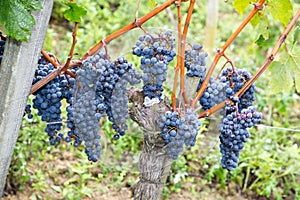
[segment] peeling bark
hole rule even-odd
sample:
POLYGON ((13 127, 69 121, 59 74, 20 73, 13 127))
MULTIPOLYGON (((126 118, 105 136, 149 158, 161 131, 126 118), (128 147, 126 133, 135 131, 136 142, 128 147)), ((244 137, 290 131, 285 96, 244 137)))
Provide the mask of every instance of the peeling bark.
POLYGON ((165 146, 164 142, 160 136, 161 131, 156 122, 161 116, 165 114, 165 111, 170 109, 169 106, 169 102, 163 101, 148 108, 143 106, 143 102, 144 96, 142 90, 134 90, 129 91, 129 99, 133 104, 131 107, 129 112, 132 119, 138 123, 144 134, 144 144, 142 152, 140 156, 139 163, 140 179, 135 190, 134 195, 134 200, 155 200, 160 199, 163 191, 164 185, 169 174, 171 166, 173 160, 168 157, 165 150, 165 146))

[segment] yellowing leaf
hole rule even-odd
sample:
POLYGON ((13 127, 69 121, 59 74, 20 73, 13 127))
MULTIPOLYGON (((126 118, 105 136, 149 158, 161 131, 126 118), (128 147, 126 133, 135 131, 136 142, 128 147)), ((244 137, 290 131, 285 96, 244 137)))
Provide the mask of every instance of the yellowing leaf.
POLYGON ((251 0, 234 0, 233 3, 234 8, 238 11, 241 16, 246 9, 247 11, 247 9, 249 6, 251 2, 251 0))
POLYGON ((287 66, 291 68, 293 75, 295 86, 296 89, 299 94, 300 92, 300 47, 295 46, 297 45, 296 43, 293 49, 293 54, 289 56, 289 58, 287 62, 287 66))
POLYGON ((157 2, 154 0, 147 0, 148 7, 151 9, 153 9, 157 6, 157 2))
POLYGON ((289 71, 287 68, 287 66, 279 62, 273 62, 269 68, 269 69, 271 73, 271 78, 270 83, 271 91, 276 94, 276 93, 283 92, 287 93, 292 90, 293 84, 293 80, 289 71))
POLYGON ((288 48, 288 52, 284 51, 282 51, 279 62, 275 62, 270 66, 271 78, 270 85, 271 89, 274 93, 283 92, 290 92, 294 85, 298 93, 299 91, 300 93, 300 46, 299 48, 297 44, 294 44, 289 50, 288 48))
POLYGON ((273 18, 278 20, 284 24, 285 25, 287 25, 292 17, 293 17, 293 8, 291 3, 290 0, 270 0, 268 6, 265 8, 272 14, 273 18))

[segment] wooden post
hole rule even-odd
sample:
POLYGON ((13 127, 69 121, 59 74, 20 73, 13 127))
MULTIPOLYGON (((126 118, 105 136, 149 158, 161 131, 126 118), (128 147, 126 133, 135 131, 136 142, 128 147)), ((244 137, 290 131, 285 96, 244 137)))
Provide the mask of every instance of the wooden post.
POLYGON ((45 37, 51 13, 52 12, 53 0, 41 0, 43 9, 32 13, 36 21, 36 25, 32 29, 32 34, 28 42, 19 42, 9 38, 6 42, 6 46, 2 62, 0 68, 0 199, 2 196, 7 175, 14 149, 22 119, 28 96, 31 86, 38 59, 45 37))
POLYGON ((207 10, 206 21, 205 34, 204 47, 205 49, 211 57, 214 53, 214 43, 216 35, 218 19, 219 0, 210 0, 208 1, 207 10))

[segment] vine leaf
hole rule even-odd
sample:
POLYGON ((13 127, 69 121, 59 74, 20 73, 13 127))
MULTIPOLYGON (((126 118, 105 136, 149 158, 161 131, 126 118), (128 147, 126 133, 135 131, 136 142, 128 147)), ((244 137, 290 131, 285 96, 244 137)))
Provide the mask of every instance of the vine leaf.
POLYGON ((292 17, 293 17, 293 7, 290 1, 291 0, 270 0, 268 5, 266 8, 271 14, 273 17, 273 18, 278 20, 284 24, 285 25, 287 25, 292 17))
POLYGON ((269 21, 267 16, 262 13, 258 13, 255 17, 253 21, 250 21, 254 28, 255 26, 253 34, 254 35, 255 43, 259 46, 266 46, 264 47, 270 46, 270 42, 272 42, 273 41, 269 40, 270 36, 269 27, 269 21))
POLYGON ((251 0, 234 0, 233 3, 233 7, 238 11, 241 16, 245 10, 246 11, 249 6, 251 2, 251 0))
POLYGON ((0 1, 0 26, 4 25, 7 35, 17 40, 28 41, 29 38, 31 34, 31 29, 35 24, 35 20, 33 16, 28 12, 31 10, 36 10, 41 8, 42 6, 35 0, 31 2, 32 1, 25 0, 19 1, 13 0, 9 1, 5 0, 7 1, 0 1))
POLYGON ((150 9, 154 9, 157 5, 157 2, 154 0, 147 0, 147 4, 150 9))
POLYGON ((74 2, 65 2, 63 3, 69 7, 64 13, 64 17, 69 21, 74 22, 80 22, 82 17, 86 15, 87 11, 84 7, 81 6, 74 2))
POLYGON ((283 60, 280 59, 278 62, 274 62, 270 67, 271 76, 270 85, 271 89, 274 93, 285 92, 290 92, 295 84, 296 91, 300 93, 300 49, 299 44, 298 46, 295 42, 293 46, 292 44, 292 48, 288 49, 288 51, 284 51, 280 56, 283 60))
POLYGON ((38 0, 19 0, 22 4, 25 8, 26 7, 27 10, 38 10, 42 9, 42 6, 40 1, 38 0))

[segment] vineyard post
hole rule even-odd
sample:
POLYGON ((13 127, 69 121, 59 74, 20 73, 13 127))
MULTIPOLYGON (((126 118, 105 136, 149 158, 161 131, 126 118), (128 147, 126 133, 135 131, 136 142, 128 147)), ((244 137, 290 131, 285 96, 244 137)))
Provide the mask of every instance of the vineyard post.
POLYGON ((9 38, 7 42, 2 63, 0 67, 0 86, 1 90, 0 101, 0 178, 0 199, 2 196, 4 187, 11 159, 17 139, 28 95, 31 87, 36 65, 45 37, 49 20, 52 10, 53 0, 42 0, 41 3, 44 9, 32 13, 36 21, 36 25, 32 28, 32 34, 28 42, 19 42, 9 38))

